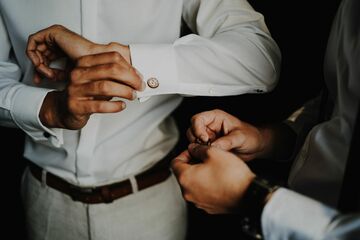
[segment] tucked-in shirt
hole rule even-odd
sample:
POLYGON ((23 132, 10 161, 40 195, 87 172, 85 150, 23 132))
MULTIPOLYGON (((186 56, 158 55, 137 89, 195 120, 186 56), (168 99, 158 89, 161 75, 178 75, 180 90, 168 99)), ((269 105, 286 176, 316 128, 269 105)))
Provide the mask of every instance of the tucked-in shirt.
POLYGON ((75 184, 82 186, 93 186, 117 181, 149 168, 169 152, 177 142, 178 134, 174 121, 169 115, 180 104, 183 95, 220 96, 264 92, 271 90, 275 85, 278 77, 280 61, 280 53, 276 44, 272 39, 261 14, 253 10, 246 0, 239 0, 99 0, 0 0, 0 113, 1 125, 20 127, 26 134, 25 157, 51 172, 75 184), (147 87, 144 92, 138 92, 139 100, 127 101, 127 108, 119 113, 93 114, 85 127, 78 131, 44 127, 38 116, 44 98, 48 91, 65 87, 45 80, 42 86, 36 86, 32 83, 33 67, 25 55, 26 44, 29 35, 54 24, 60 24, 97 43, 119 42, 130 46, 132 65, 143 74, 145 83, 149 78, 156 78, 160 85, 156 88, 147 87), (181 37, 181 27, 182 19, 194 33, 181 37))
POLYGON ((338 239, 360 239, 360 214, 348 215, 341 214, 336 210, 322 203, 292 191, 280 187, 274 194, 264 208, 261 219, 262 228, 264 239, 271 240, 285 240, 289 239, 298 240, 311 240, 315 239, 319 240, 338 239))
MULTIPOLYGON (((360 5, 359 1, 353 0, 344 0, 341 4, 334 22, 331 33, 329 38, 324 67, 326 85, 329 92, 330 99, 335 104, 330 119, 313 127, 309 133, 301 150, 297 156, 291 170, 289 178, 289 185, 291 189, 321 201, 331 206, 336 206, 342 184, 342 181, 353 130, 360 97, 360 72, 359 68, 360 58, 360 23, 359 19, 360 5)), ((305 111, 294 124, 297 129, 307 128, 311 123, 316 123, 318 115, 318 111, 311 111, 317 104, 307 104, 305 111)))

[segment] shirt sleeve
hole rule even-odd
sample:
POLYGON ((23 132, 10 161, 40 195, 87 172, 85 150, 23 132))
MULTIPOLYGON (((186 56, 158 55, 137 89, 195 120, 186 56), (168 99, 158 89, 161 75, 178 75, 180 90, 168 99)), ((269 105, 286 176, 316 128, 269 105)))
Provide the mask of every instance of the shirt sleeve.
POLYGON ((262 227, 264 238, 269 240, 294 239, 304 240, 309 239, 358 239, 360 236, 360 215, 343 215, 331 208, 319 202, 289 190, 281 188, 275 192, 270 200, 265 207, 262 216, 262 227))
POLYGON ((35 141, 49 142, 55 146, 60 146, 62 143, 62 129, 49 129, 42 124, 39 118, 39 112, 44 98, 50 89, 37 88, 20 83, 23 74, 13 55, 12 47, 8 36, 2 16, 0 14, 0 96, 0 125, 7 127, 19 127, 29 136, 35 141))
POLYGON ((185 0, 183 6, 183 18, 193 33, 182 37, 171 44, 130 44, 132 64, 144 75, 145 80, 155 78, 159 85, 155 88, 147 87, 144 92, 139 92, 139 98, 147 98, 154 95, 178 93, 183 95, 214 96, 236 95, 247 93, 259 93, 269 91, 275 86, 280 70, 280 63, 281 55, 278 47, 271 37, 261 14, 253 10, 246 0, 214 0, 210 1, 192 0, 185 0))

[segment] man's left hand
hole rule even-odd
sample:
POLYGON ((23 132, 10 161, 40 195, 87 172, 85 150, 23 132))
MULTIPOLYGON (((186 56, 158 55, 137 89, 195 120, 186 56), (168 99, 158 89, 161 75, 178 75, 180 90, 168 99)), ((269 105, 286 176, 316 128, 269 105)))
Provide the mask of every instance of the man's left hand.
POLYGON ((202 209, 209 213, 213 214, 228 213, 237 208, 240 201, 251 182, 255 177, 255 175, 242 160, 233 154, 222 150, 218 148, 193 143, 189 145, 189 149, 183 152, 172 161, 172 167, 181 187, 183 195, 186 200, 194 203, 197 207, 202 209), (201 162, 197 164, 191 163, 193 157, 201 162))

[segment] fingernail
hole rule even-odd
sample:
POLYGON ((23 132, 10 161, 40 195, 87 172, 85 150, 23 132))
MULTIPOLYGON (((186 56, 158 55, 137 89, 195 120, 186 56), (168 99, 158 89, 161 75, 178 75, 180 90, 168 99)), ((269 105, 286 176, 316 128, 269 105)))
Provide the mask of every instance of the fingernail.
POLYGON ((133 100, 137 98, 137 93, 138 92, 134 91, 132 93, 132 98, 133 100))
POLYGON ((203 143, 207 143, 208 141, 208 137, 204 135, 200 135, 200 137, 199 137, 203 143))
POLYGON ((127 103, 123 102, 122 102, 121 106, 122 104, 122 109, 125 109, 126 108, 126 104, 127 103))

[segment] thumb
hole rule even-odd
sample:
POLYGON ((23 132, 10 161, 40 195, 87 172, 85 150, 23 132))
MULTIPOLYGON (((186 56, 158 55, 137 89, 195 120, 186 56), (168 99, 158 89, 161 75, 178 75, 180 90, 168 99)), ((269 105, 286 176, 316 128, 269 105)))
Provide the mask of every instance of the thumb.
POLYGON ((246 140, 246 136, 244 134, 237 132, 238 133, 234 132, 219 138, 214 141, 211 145, 211 146, 219 148, 226 151, 229 151, 235 148, 241 149, 243 146, 246 140))
POLYGON ((65 82, 67 79, 67 72, 63 70, 54 68, 50 69, 53 71, 54 75, 53 79, 51 80, 56 81, 62 82, 61 81, 65 82))
POLYGON ((38 72, 36 71, 34 71, 33 80, 33 82, 37 85, 41 83, 42 79, 42 78, 38 72))
POLYGON ((193 143, 188 146, 188 150, 191 156, 196 159, 202 161, 200 162, 205 162, 208 157, 208 151, 210 147, 206 145, 193 143))
POLYGON ((185 171, 191 166, 190 163, 191 157, 188 151, 186 150, 172 160, 171 164, 171 168, 172 168, 175 175, 178 178, 180 174, 185 171))

